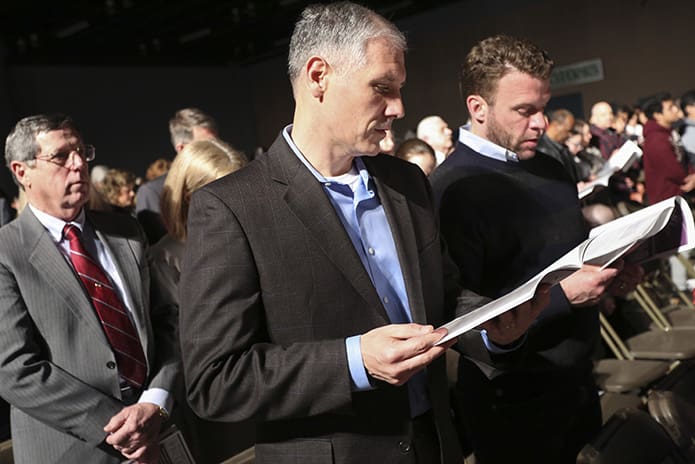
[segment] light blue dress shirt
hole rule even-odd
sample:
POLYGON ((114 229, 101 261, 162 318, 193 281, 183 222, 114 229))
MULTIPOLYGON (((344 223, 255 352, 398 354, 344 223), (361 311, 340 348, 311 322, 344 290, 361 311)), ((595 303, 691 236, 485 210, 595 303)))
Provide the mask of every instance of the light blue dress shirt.
MULTIPOLYGON (((291 139, 291 124, 283 130, 283 136, 294 153, 320 183, 334 207, 360 258, 377 292, 391 323, 410 323, 412 319, 402 271, 393 237, 383 206, 380 201, 374 183, 361 158, 355 157, 351 172, 345 175, 330 179, 325 178, 307 161, 291 139)), ((358 391, 373 389, 363 364, 360 345, 360 335, 346 338, 348 365, 354 389, 358 391)), ((426 384, 426 373, 422 370, 407 382, 412 418, 430 410, 430 406, 426 384)))

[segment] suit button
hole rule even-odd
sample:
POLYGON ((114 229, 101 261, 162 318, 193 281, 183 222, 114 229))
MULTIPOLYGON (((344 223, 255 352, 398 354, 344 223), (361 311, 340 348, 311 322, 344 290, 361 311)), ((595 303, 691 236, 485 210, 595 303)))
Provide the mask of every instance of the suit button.
POLYGON ((411 443, 408 441, 400 441, 399 444, 399 449, 401 452, 402 453, 406 454, 410 452, 411 450, 411 443))
POLYGON ((106 367, 110 369, 115 369, 116 367, 116 363, 112 361, 108 361, 106 364, 106 367))

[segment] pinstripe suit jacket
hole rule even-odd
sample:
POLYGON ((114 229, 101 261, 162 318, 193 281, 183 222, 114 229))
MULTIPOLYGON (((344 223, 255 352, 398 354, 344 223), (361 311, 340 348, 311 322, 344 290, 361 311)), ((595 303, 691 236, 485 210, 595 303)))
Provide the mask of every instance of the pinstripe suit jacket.
MULTIPOLYGON (((257 462, 280 463, 333 462, 414 462, 413 453, 402 453, 399 448, 409 416, 407 388, 382 385, 369 392, 352 393, 344 339, 390 323, 371 280, 323 188, 279 136, 269 151, 245 168, 201 189, 193 195, 180 286, 180 322, 183 360, 189 401, 200 417, 231 421, 253 417, 259 421, 256 451, 257 462)), ((374 180, 394 237, 414 321, 437 325, 445 321, 444 292, 440 243, 429 186, 417 166, 383 155, 363 160, 374 180)), ((448 414, 448 398, 443 358, 428 367, 429 391, 443 448, 444 462, 462 462, 448 414)))
MULTIPOLYGON (((103 428, 111 417, 124 407, 120 399, 119 379, 114 356, 86 293, 72 269, 50 236, 28 207, 17 220, 0 229, 0 373, 0 395, 12 405, 11 419, 15 462, 19 464, 56 463, 118 463, 124 459, 103 442, 105 436, 103 428)), ((160 387, 173 393, 180 376, 180 365, 175 327, 177 314, 170 296, 153 287, 151 291, 144 235, 135 221, 129 216, 87 212, 87 219, 114 259, 132 302, 134 321, 147 358, 149 387, 160 387)))

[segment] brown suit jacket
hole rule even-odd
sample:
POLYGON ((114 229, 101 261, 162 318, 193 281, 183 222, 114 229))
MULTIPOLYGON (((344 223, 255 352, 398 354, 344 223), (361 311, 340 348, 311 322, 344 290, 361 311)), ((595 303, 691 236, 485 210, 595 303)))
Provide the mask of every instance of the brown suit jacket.
MULTIPOLYGON (((182 351, 189 402, 201 417, 235 422, 252 417, 260 421, 256 451, 259 462, 415 462, 412 453, 402 454, 398 445, 409 417, 407 388, 381 385, 369 392, 352 393, 344 339, 390 323, 370 279, 324 189, 279 136, 266 154, 242 170, 204 187, 193 195, 180 288, 180 320, 182 351)), ((389 221, 403 271, 414 322, 439 325, 452 316, 445 312, 440 240, 429 187, 418 167, 382 154, 374 158, 364 158, 389 221)), ((427 368, 430 396, 442 446, 443 462, 462 462, 450 419, 443 357, 427 368)))

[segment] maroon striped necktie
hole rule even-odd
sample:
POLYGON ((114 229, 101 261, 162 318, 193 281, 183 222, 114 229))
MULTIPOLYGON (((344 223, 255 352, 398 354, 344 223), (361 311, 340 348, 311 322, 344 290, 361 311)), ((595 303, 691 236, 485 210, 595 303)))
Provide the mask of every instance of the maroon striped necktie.
POLYGON ((63 235, 69 241, 70 249, 69 257, 91 300, 105 333, 114 353, 120 376, 134 387, 141 387, 145 381, 147 368, 144 353, 135 328, 128 315, 125 307, 119 298, 101 266, 90 255, 85 249, 80 237, 80 230, 74 225, 66 224, 63 230, 63 235))

